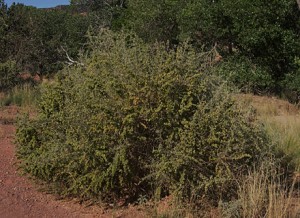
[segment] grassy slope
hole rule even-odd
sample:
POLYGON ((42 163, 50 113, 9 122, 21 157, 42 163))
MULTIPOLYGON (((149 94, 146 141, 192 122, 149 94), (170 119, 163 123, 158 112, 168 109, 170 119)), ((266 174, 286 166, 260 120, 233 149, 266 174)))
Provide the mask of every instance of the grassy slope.
POLYGON ((241 95, 237 95, 237 99, 242 102, 245 106, 251 106, 257 111, 258 117, 265 125, 272 139, 278 142, 280 147, 284 152, 292 157, 296 163, 296 164, 300 166, 300 111, 298 106, 292 104, 286 101, 282 100, 272 97, 273 98, 262 96, 255 96, 247 94, 243 94, 241 95))

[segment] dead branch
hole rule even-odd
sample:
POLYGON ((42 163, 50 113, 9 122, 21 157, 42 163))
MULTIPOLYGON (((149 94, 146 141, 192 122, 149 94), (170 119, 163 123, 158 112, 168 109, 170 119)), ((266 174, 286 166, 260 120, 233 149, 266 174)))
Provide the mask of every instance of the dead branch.
POLYGON ((68 60, 66 63, 70 66, 75 65, 84 66, 84 64, 80 62, 76 61, 71 58, 66 50, 62 45, 61 47, 62 49, 65 53, 68 60))

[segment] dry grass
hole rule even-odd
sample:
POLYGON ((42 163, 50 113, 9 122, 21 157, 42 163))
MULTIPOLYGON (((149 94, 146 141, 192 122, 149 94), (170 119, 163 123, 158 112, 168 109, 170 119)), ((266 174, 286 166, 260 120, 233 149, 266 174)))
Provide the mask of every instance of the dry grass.
POLYGON ((250 173, 245 179, 241 181, 239 185, 238 196, 238 200, 240 203, 240 217, 248 218, 249 217, 285 218, 286 217, 297 217, 300 213, 300 205, 298 200, 292 197, 295 193, 294 185, 295 181, 290 188, 282 185, 287 184, 286 181, 282 181, 278 175, 276 168, 271 167, 260 166, 260 168, 250 173))
POLYGON ((16 119, 16 114, 18 114, 19 110, 19 108, 15 106, 4 106, 0 107, 0 124, 2 124, 2 125, 14 123, 16 119))
POLYGON ((158 218, 171 218, 187 217, 191 218, 194 217, 189 208, 184 207, 181 203, 175 201, 172 196, 168 196, 156 202, 151 203, 154 205, 150 205, 149 209, 148 210, 149 217, 158 218))
MULTIPOLYGON (((198 204, 196 208, 194 202, 186 203, 180 202, 171 196, 168 196, 156 202, 153 202, 149 204, 146 210, 149 217, 156 218, 199 218, 197 217, 206 218, 221 218, 221 210, 218 208, 212 205, 211 202, 205 201, 203 200, 200 205, 198 204)), ((148 201, 147 204, 149 203, 148 201)))
POLYGON ((35 105, 39 94, 37 89, 36 89, 29 84, 22 84, 24 85, 17 86, 13 88, 10 92, 4 95, 2 94, 0 97, 0 106, 16 105, 19 106, 26 107, 30 107, 35 105))
POLYGON ((243 107, 252 107, 256 110, 259 120, 263 123, 273 142, 277 144, 279 149, 291 157, 298 166, 300 166, 300 111, 297 106, 283 100, 262 96, 255 96, 248 94, 237 95, 237 99, 241 103, 243 107))
POLYGON ((239 94, 235 96, 238 102, 240 102, 243 107, 252 107, 257 111, 257 115, 260 117, 264 117, 283 116, 296 116, 296 117, 300 115, 300 112, 297 106, 290 103, 284 100, 279 99, 275 97, 260 96, 256 96, 249 94, 239 94))
POLYGON ((299 167, 300 165, 300 117, 296 116, 284 115, 285 116, 266 117, 264 118, 266 127, 272 139, 277 142, 280 150, 284 151, 284 153, 290 156, 299 167))
MULTIPOLYGON (((239 182, 238 199, 235 204, 234 208, 239 208, 240 212, 239 217, 263 217, 272 218, 295 217, 300 217, 300 199, 297 197, 292 197, 299 192, 294 186, 295 183, 299 182, 297 178, 293 178, 294 182, 292 186, 286 188, 287 181, 282 181, 278 175, 276 168, 273 167, 266 167, 263 163, 259 168, 252 172, 239 182)), ((241 94, 236 96, 236 98, 243 107, 250 107, 257 112, 258 118, 264 125, 271 139, 277 145, 279 150, 283 151, 286 155, 290 157, 299 168, 300 164, 300 112, 298 106, 289 103, 289 102, 272 97, 260 96, 255 96, 247 94, 241 94)), ((232 211, 228 217, 233 217, 232 211)), ((300 173, 294 172, 297 176, 300 173)), ((267 166, 270 164, 266 163, 267 166)))

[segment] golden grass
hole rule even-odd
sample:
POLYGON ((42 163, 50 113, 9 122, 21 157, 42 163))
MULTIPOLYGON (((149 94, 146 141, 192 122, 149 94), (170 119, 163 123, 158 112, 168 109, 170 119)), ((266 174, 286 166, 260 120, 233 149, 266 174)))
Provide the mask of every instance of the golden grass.
POLYGON ((279 149, 291 157, 298 166, 300 166, 300 111, 297 106, 290 103, 289 102, 272 97, 259 96, 255 96, 248 94, 242 94, 236 96, 236 97, 243 107, 253 107, 257 113, 259 119, 264 125, 273 142, 277 144, 279 149))
POLYGON ((300 166, 300 118, 299 116, 295 116, 283 115, 285 116, 264 117, 264 122, 266 126, 266 128, 271 137, 278 145, 280 150, 284 151, 287 155, 291 156, 295 163, 299 166, 300 166))
POLYGON ((283 218, 288 217, 296 217, 300 215, 300 205, 299 199, 292 197, 295 193, 294 185, 295 181, 293 183, 291 187, 285 187, 281 184, 286 184, 286 182, 281 180, 277 171, 275 167, 270 167, 261 166, 253 172, 250 172, 248 176, 246 176, 244 180, 240 181, 238 193, 238 201, 240 204, 240 217, 248 218, 249 217, 283 218))
POLYGON ((19 106, 26 107, 30 107, 35 105, 39 94, 37 89, 33 87, 29 84, 22 84, 24 85, 17 86, 13 88, 10 92, 6 94, 0 98, 0 106, 16 105, 19 106))
POLYGON ((256 111, 258 116, 261 117, 283 116, 296 116, 296 117, 300 115, 300 112, 297 106, 290 103, 284 100, 279 99, 275 97, 259 96, 257 96, 249 94, 239 94, 235 96, 236 100, 243 106, 241 107, 253 107, 256 111))
MULTIPOLYGON (((238 199, 237 199, 240 209, 240 217, 262 217, 273 218, 296 217, 300 217, 300 198, 294 197, 299 191, 294 186, 295 183, 299 182, 297 177, 293 178, 294 182, 290 188, 283 185, 288 183, 285 181, 281 181, 276 169, 265 167, 263 163, 259 168, 250 173, 243 179, 239 181, 238 199)), ((247 94, 241 94, 234 96, 243 108, 251 108, 256 112, 258 120, 263 124, 273 143, 277 145, 277 148, 289 156, 298 167, 300 166, 300 111, 297 105, 294 105, 286 101, 274 97, 258 96, 247 94)), ((300 173, 294 172, 297 176, 300 173)), ((267 161, 265 165, 269 165, 267 161)))

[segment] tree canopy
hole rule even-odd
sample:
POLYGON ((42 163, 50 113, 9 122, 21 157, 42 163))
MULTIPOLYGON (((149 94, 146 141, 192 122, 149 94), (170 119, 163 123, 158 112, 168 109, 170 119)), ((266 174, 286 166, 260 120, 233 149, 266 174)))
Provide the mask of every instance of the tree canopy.
POLYGON ((62 49, 64 46, 71 56, 76 57, 80 48, 84 46, 86 32, 88 28, 88 22, 86 17, 74 14, 67 11, 55 10, 44 10, 33 7, 26 6, 22 4, 12 4, 8 9, 2 0, 0 13, 3 15, 0 19, 1 45, 0 59, 2 63, 8 60, 14 60, 16 63, 19 71, 28 71, 28 72, 45 74, 54 73, 62 68, 62 63, 67 60, 65 53, 62 49))
POLYGON ((294 60, 300 53, 300 11, 297 6, 297 2, 293 0, 276 0, 272 1, 262 0, 215 0, 217 1, 207 0, 192 1, 174 0, 159 1, 157 0, 128 0, 128 20, 125 21, 129 27, 135 30, 139 36, 148 41, 164 41, 168 40, 173 43, 179 42, 188 38, 193 40, 194 45, 212 47, 217 44, 220 51, 227 57, 235 53, 245 56, 252 60, 256 64, 261 65, 267 68, 274 81, 277 82, 284 78, 286 72, 295 70, 294 60))
MULTIPOLYGON (((239 66, 249 66, 240 71, 252 78, 252 75, 257 74, 254 87, 278 93, 293 86, 289 81, 299 81, 299 66, 298 62, 300 51, 300 11, 296 0, 200 0, 196 1, 188 0, 71 0, 70 5, 63 10, 43 10, 18 4, 14 4, 8 8, 3 0, 0 0, 0 7, 0 48, 0 59, 2 63, 8 60, 16 61, 16 68, 33 72, 39 72, 43 74, 54 73, 61 69, 66 58, 65 50, 72 57, 76 57, 80 49, 85 45, 87 29, 97 32, 100 28, 109 28, 115 31, 126 29, 132 31, 148 43, 167 42, 174 48, 181 42, 188 40, 196 49, 205 50, 216 49, 223 58, 222 64, 227 65, 220 71, 226 79, 233 72, 227 70, 239 66)), ((236 79, 244 77, 235 70, 234 83, 241 87, 246 85, 243 79, 236 79)))

